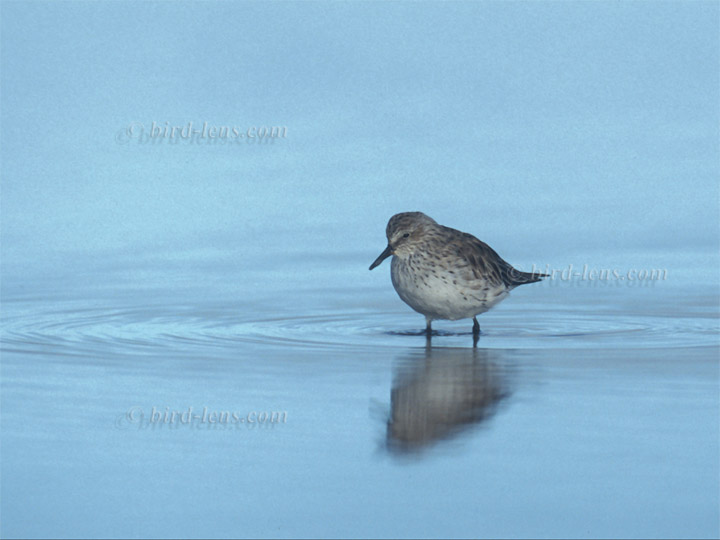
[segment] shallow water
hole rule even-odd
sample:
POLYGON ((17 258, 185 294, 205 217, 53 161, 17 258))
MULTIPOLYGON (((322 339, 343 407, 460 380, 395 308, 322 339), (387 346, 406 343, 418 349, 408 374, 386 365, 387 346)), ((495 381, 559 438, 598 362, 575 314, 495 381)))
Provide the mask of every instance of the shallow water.
POLYGON ((719 160, 718 2, 323 2, 312 2, 133 2, 4 2, 2 6, 0 289, 0 537, 420 537, 718 537, 720 406, 718 378, 719 160), (385 224, 394 213, 415 210, 479 237, 520 270, 560 271, 560 278, 519 288, 480 320, 483 336, 473 349, 470 321, 437 321, 430 346, 421 334, 425 320, 401 302, 391 287, 388 262, 369 273, 368 266, 386 246, 385 224), (246 139, 154 136, 157 126, 239 128, 246 139), (281 127, 288 137, 250 141, 248 129, 281 127), (628 273, 645 269, 667 271, 666 279, 641 283, 628 273), (585 269, 619 269, 618 279, 584 279, 585 269))
MULTIPOLYGON (((326 275, 324 291, 315 279, 299 278, 291 290, 282 279, 254 289, 236 282, 230 270, 205 284, 156 278, 148 268, 141 288, 112 274, 88 274, 47 291, 24 280, 6 280, 3 312, 2 410, 3 414, 3 536, 17 536, 185 536, 357 536, 609 536, 712 537, 718 534, 718 335, 716 293, 660 282, 631 287, 554 282, 519 288, 497 308, 480 317, 483 334, 473 349, 469 321, 438 321, 431 345, 419 333, 425 321, 397 299, 384 266, 378 276, 350 261, 336 266, 336 281, 358 276, 354 286, 342 288, 326 275)), ((308 261, 305 276, 326 272, 324 261, 308 261)))

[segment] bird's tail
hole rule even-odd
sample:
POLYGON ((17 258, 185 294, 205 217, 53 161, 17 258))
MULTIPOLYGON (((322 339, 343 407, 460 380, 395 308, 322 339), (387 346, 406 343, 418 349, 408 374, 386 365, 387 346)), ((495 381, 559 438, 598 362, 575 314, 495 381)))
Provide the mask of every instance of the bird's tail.
POLYGON ((513 268, 507 273, 507 284, 513 287, 525 284, 533 283, 541 281, 544 278, 549 276, 549 274, 523 272, 513 268))

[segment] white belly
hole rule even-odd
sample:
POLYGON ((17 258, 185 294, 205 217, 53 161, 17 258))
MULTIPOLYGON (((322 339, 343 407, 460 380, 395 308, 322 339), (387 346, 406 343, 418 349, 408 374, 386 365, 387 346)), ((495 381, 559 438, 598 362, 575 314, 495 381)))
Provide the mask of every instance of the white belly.
POLYGON ((508 290, 504 287, 493 287, 475 280, 471 283, 466 282, 455 275, 440 272, 436 274, 419 272, 411 268, 395 255, 391 264, 391 276, 393 285, 401 299, 413 309, 431 319, 443 319, 456 320, 466 318, 471 318, 488 310, 508 295, 508 290))

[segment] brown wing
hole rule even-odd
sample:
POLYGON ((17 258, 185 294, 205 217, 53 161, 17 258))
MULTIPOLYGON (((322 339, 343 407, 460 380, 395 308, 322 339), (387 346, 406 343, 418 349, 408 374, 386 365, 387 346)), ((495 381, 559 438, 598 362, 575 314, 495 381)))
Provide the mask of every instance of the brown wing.
POLYGON ((470 278, 470 272, 475 279, 487 282, 493 286, 498 286, 502 284, 510 288, 523 284, 536 282, 541 280, 546 274, 522 272, 514 268, 497 254, 491 247, 470 234, 454 230, 459 242, 449 242, 447 248, 452 251, 456 257, 468 263, 463 269, 466 279, 470 278))

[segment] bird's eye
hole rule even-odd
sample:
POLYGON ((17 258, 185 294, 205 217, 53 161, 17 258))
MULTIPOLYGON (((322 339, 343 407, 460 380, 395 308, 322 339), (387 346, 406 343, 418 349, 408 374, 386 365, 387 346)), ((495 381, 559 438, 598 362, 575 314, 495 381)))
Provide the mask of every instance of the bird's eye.
POLYGON ((405 233, 403 236, 403 238, 407 238, 411 235, 409 233, 405 233))

